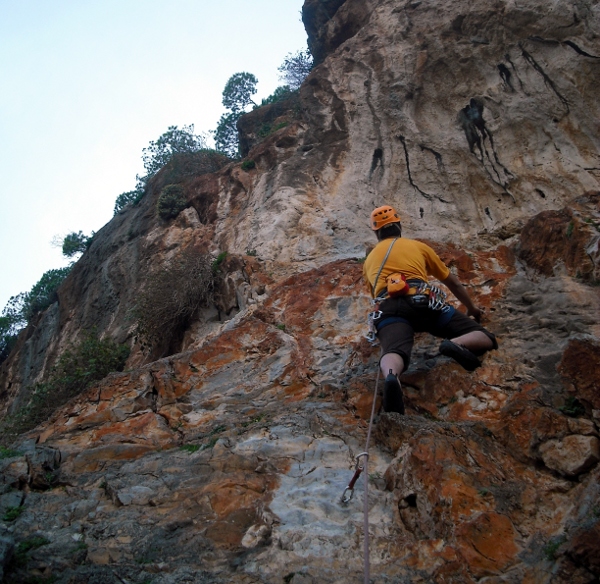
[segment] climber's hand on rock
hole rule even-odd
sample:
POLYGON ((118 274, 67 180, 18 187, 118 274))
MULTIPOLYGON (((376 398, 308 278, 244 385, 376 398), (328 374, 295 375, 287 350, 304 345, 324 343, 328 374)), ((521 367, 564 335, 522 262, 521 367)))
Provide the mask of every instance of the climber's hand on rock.
POLYGON ((483 313, 481 309, 477 307, 473 307, 473 308, 468 310, 467 314, 469 315, 467 316, 473 317, 478 323, 481 321, 481 317, 483 313))

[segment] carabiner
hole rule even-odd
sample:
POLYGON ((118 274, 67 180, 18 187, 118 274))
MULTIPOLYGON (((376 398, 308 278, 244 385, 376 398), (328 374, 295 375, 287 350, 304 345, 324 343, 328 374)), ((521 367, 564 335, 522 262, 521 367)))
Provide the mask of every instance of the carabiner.
POLYGON ((353 494, 354 490, 347 486, 343 493, 340 501, 342 505, 347 505, 351 500, 353 496, 353 494))
POLYGON ((368 452, 363 452, 356 456, 356 460, 355 471, 353 476, 343 493, 340 502, 344 505, 349 503, 353 496, 353 492, 354 486, 364 468, 364 465, 361 465, 360 457, 364 456, 368 459, 368 452))

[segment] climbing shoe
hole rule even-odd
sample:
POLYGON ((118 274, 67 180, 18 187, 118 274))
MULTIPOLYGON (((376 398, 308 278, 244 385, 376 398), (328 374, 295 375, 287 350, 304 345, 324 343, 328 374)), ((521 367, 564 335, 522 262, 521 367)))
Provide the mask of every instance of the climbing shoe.
POLYGON ((439 351, 442 355, 450 357, 460 364, 466 371, 473 371, 481 365, 480 362, 473 352, 466 348, 449 340, 445 340, 440 344, 439 351))
POLYGON ((405 411, 402 392, 400 383, 397 377, 390 371, 385 380, 383 395, 383 410, 386 412, 395 412, 403 415, 405 411))

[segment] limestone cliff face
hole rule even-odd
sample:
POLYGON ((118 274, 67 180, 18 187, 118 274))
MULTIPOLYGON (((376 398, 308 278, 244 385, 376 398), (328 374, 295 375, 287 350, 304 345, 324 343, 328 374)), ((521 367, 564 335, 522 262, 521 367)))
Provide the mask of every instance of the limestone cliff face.
POLYGON ((21 453, 3 461, 2 509, 21 507, 22 514, 2 526, 0 556, 11 582, 56 575, 56 582, 240 582, 344 583, 362 581, 362 481, 349 505, 338 503, 365 442, 380 352, 363 338, 369 304, 361 275, 365 247, 373 242, 367 219, 373 207, 387 202, 401 211, 405 235, 428 240, 486 310, 486 325, 498 334, 501 346, 472 374, 437 354, 438 340, 419 335, 410 369, 402 376, 408 415, 378 414, 369 459, 369 508, 372 579, 377 582, 596 582, 600 576, 600 384, 600 293, 600 172, 598 128, 599 5, 585 2, 448 2, 377 0, 305 0, 303 16, 317 66, 303 84, 298 101, 253 112, 239 124, 249 165, 232 164, 215 173, 182 179, 189 206, 174 220, 161 222, 154 213, 158 195, 170 176, 159 172, 139 206, 128 208, 100 231, 59 292, 59 299, 20 337, 18 348, 0 369, 3 408, 26 400, 26 388, 46 375, 59 354, 89 328, 133 347, 127 371, 110 376, 73 400, 14 446, 21 453), (227 250, 215 302, 153 352, 144 351, 137 337, 131 312, 152 271, 169 264, 186 249, 214 255, 227 250), (10 564, 11 547, 36 537, 49 541, 10 564))
POLYGON ((405 227, 412 235, 445 241, 468 240, 477 234, 489 241, 518 232, 524 218, 543 210, 560 208, 577 195, 598 188, 598 30, 597 5, 558 2, 549 10, 541 10, 539 3, 483 2, 370 2, 349 0, 341 2, 307 2, 303 10, 308 31, 313 31, 312 46, 321 61, 302 88, 303 119, 296 134, 298 142, 286 148, 286 163, 261 169, 266 170, 238 214, 223 206, 224 231, 229 245, 258 250, 260 257, 287 264, 292 261, 314 266, 333 256, 361 255, 370 235, 364 218, 382 199, 399 208, 405 227))

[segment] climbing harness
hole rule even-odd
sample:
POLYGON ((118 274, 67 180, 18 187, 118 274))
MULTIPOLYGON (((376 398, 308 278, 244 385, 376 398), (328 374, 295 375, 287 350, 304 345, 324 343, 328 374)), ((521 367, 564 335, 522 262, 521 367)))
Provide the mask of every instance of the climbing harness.
MULTIPOLYGON (((406 298, 410 305, 415 308, 428 308, 435 311, 440 311, 445 312, 451 308, 447 303, 447 296, 445 292, 438 287, 428 282, 417 280, 407 280, 410 290, 409 294, 406 298)), ((375 310, 368 313, 367 321, 368 331, 364 337, 372 344, 376 344, 377 324, 383 313, 379 308, 380 303, 389 297, 384 289, 378 297, 371 300, 375 310)))
POLYGON ((363 546, 364 552, 364 584, 370 584, 369 534, 368 507, 368 482, 369 478, 368 471, 369 446, 372 432, 380 374, 380 369, 378 366, 378 371, 373 398, 370 418, 365 448, 365 450, 356 456, 356 463, 354 475, 342 495, 341 503, 346 506, 352 498, 354 486, 363 471, 364 473, 364 493, 363 510, 364 524, 363 528, 364 534, 363 546), (362 466, 360 460, 363 459, 362 466))

